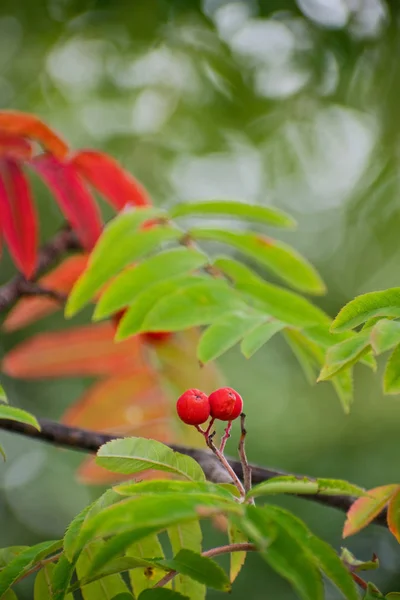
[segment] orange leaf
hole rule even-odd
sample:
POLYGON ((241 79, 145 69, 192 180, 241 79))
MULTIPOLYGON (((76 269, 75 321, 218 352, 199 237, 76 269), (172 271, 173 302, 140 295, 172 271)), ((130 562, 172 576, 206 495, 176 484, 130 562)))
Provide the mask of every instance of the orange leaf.
MULTIPOLYGON (((35 322, 40 319, 60 309, 60 303, 56 300, 41 296, 36 297, 30 297, 21 299, 10 312, 3 324, 3 330, 9 332, 14 331, 35 322)), ((37 281, 42 287, 63 293, 68 294, 76 281, 86 267, 88 259, 88 255, 84 254, 78 254, 67 258, 53 270, 37 281)))
POLYGON ((107 155, 101 152, 89 150, 82 150, 73 155, 71 162, 75 167, 77 172, 83 177, 95 188, 118 210, 122 209, 126 204, 132 204, 138 206, 143 206, 151 204, 150 198, 142 185, 131 175, 126 171, 113 159, 107 155))
POLYGON ((347 514, 347 519, 343 531, 343 539, 356 533, 368 525, 381 512, 395 492, 399 489, 398 485, 392 484, 378 487, 368 491, 368 495, 357 499, 352 505, 347 514))
POLYGON ((68 146, 59 136, 42 121, 34 115, 17 111, 5 111, 0 111, 0 132, 11 135, 35 140, 53 154, 59 158, 64 158, 68 152, 68 146))
POLYGON ((43 154, 31 160, 29 164, 39 175, 49 187, 54 195, 57 202, 86 250, 92 250, 102 230, 102 225, 99 210, 93 198, 81 181, 71 164, 62 162, 50 154, 43 154))
POLYGON ((32 155, 32 147, 30 143, 26 139, 19 137, 11 135, 0 133, 0 157, 5 157, 22 160, 29 160, 32 155))
MULTIPOLYGON (((94 457, 89 457, 81 464, 77 471, 77 478, 79 482, 88 485, 111 485, 126 480, 132 480, 134 477, 116 473, 114 473, 96 464, 94 457)), ((138 481, 153 479, 167 479, 171 476, 169 473, 152 470, 148 470, 140 473, 135 479, 138 481)), ((161 439, 150 436, 154 439, 161 441, 161 439)))
POLYGON ((388 514, 387 521, 389 529, 400 544, 400 486, 398 486, 396 491, 393 495, 389 502, 388 509, 388 514))
MULTIPOLYGON (((147 369, 137 373, 115 376, 98 382, 91 386, 81 399, 66 411, 62 419, 65 424, 87 428, 97 431, 104 431, 123 434, 132 433, 152 423, 164 422, 172 417, 175 411, 173 404, 169 401, 161 388, 156 374, 147 369)), ((150 428, 147 433, 152 436, 150 428)))
POLYGON ((138 373, 146 367, 141 350, 140 338, 134 337, 120 343, 115 343, 113 339, 114 329, 108 321, 100 324, 81 327, 56 332, 39 334, 23 342, 8 353, 1 364, 3 372, 13 377, 30 379, 53 378, 68 376, 100 376, 115 375, 125 373, 138 373))
POLYGON ((21 168, 15 160, 8 158, 3 158, 0 163, 0 216, 1 224, 10 252, 18 269, 22 271, 26 278, 30 278, 34 273, 36 265, 37 243, 37 217, 28 185, 21 168))

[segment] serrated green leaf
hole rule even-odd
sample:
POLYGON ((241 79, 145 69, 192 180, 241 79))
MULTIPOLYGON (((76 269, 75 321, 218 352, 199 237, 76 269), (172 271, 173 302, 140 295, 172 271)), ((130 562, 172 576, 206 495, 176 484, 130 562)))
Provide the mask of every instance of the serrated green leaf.
POLYGON ((382 291, 372 292, 358 296, 343 307, 331 325, 331 330, 340 332, 347 329, 351 329, 375 317, 400 317, 400 288, 392 288, 382 291))
POLYGON ((143 328, 143 323, 149 312, 163 299, 172 296, 176 290, 181 290, 186 287, 192 286, 196 283, 201 283, 210 279, 205 276, 197 276, 193 275, 174 278, 154 284, 138 295, 131 304, 121 320, 117 329, 116 340, 122 340, 132 335, 139 333, 143 328))
POLYGON ((96 247, 92 255, 93 258, 84 272, 76 282, 68 299, 65 309, 65 317, 69 318, 81 310, 106 283, 123 269, 131 264, 136 260, 140 259, 156 249, 164 242, 179 240, 183 233, 167 225, 161 225, 150 229, 130 232, 126 236, 111 244, 107 243, 107 233, 105 232, 98 242, 102 244, 102 252, 96 252, 96 247))
POLYGON ((62 541, 46 541, 25 549, 15 556, 0 572, 0 597, 21 577, 27 573, 33 566, 47 556, 57 551, 62 545, 62 541))
MULTIPOLYGON (((100 579, 87 584, 81 587, 81 594, 85 600, 111 600, 117 594, 129 592, 128 588, 120 574, 115 573, 106 575, 100 579)), ((90 572, 94 557, 100 548, 103 548, 106 544, 100 540, 87 545, 80 554, 76 564, 76 572, 79 580, 82 580, 90 572)))
POLYGON ((313 294, 323 294, 326 290, 325 285, 317 272, 311 264, 295 250, 286 244, 259 234, 247 232, 235 232, 217 229, 205 228, 194 228, 188 233, 192 238, 198 240, 210 240, 228 244, 258 262, 279 278, 297 290, 313 294))
POLYGON ((64 600, 66 596, 72 576, 74 572, 75 568, 75 562, 69 562, 64 553, 63 553, 58 561, 54 570, 52 574, 51 584, 53 591, 53 600, 64 600))
POLYGON ((0 405, 0 419, 4 419, 16 421, 30 425, 34 427, 40 431, 40 426, 36 418, 32 415, 26 411, 19 408, 4 405, 0 405))
POLYGON ((108 506, 110 506, 120 500, 120 496, 113 489, 109 489, 90 505, 84 508, 73 520, 68 527, 64 537, 64 552, 69 561, 72 562, 74 558, 77 547, 77 542, 80 531, 85 520, 89 515, 93 516, 108 506))
POLYGON ((222 500, 216 501, 215 497, 206 494, 188 495, 176 493, 177 494, 149 495, 129 498, 109 507, 86 519, 77 541, 77 547, 81 548, 94 538, 123 534, 131 535, 131 544, 148 535, 159 532, 179 523, 188 522, 199 518, 199 507, 220 509, 227 513, 236 512, 240 513, 241 509, 237 503, 233 501, 222 500))
POLYGON ((113 440, 101 446, 97 454, 96 462, 101 466, 114 472, 126 474, 139 473, 148 469, 153 469, 173 473, 191 481, 205 481, 205 475, 199 464, 192 458, 174 451, 167 446, 158 441, 145 438, 136 438, 132 437, 113 440))
MULTIPOLYGON (((144 590, 152 587, 162 578, 165 573, 163 570, 158 567, 154 566, 152 567, 146 567, 136 568, 129 571, 129 575, 133 591, 137 596, 144 590)), ((147 557, 156 557, 161 559, 164 558, 164 553, 157 535, 150 535, 130 546, 126 552, 126 556, 145 559, 147 557)))
POLYGON ((163 588, 154 588, 152 589, 144 590, 137 599, 140 600, 192 600, 187 596, 185 596, 178 592, 171 590, 163 588))
POLYGON ((264 316, 260 315, 236 311, 226 314, 208 327, 201 337, 197 349, 197 356, 200 362, 203 364, 215 359, 231 348, 241 340, 245 334, 252 330, 265 320, 264 316))
POLYGON ((218 590, 228 592, 231 588, 230 582, 225 572, 216 562, 209 558, 187 549, 181 549, 173 559, 162 561, 166 566, 188 576, 198 582, 218 590))
POLYGON ((343 409, 346 415, 350 412, 350 407, 353 401, 354 397, 353 367, 350 367, 342 370, 341 372, 332 377, 331 381, 340 400, 343 409))
MULTIPOLYGON (((236 552, 230 552, 230 580, 232 584, 239 574, 246 560, 247 552, 243 551, 236 552)), ((235 524, 230 522, 228 530, 228 535, 230 544, 248 543, 248 536, 243 533, 235 524)))
POLYGON ((303 522, 288 511, 279 507, 268 505, 265 509, 266 513, 273 521, 277 525, 284 529, 298 543, 302 550, 318 569, 322 571, 336 586, 347 600, 358 600, 358 595, 356 587, 348 571, 332 547, 312 534, 303 522))
POLYGON ((298 541, 292 532, 288 531, 268 505, 263 507, 247 506, 244 518, 237 521, 249 537, 260 549, 260 554, 269 565, 279 574, 290 582, 302 599, 307 600, 323 600, 323 586, 321 577, 312 557, 307 552, 302 543, 298 541))
POLYGON ((225 484, 230 487, 226 488, 224 484, 215 484, 208 482, 201 482, 165 480, 149 480, 151 481, 133 482, 124 483, 114 486, 114 490, 119 494, 129 496, 133 495, 154 494, 169 494, 173 493, 196 494, 207 494, 218 499, 234 500, 234 496, 230 491, 238 489, 230 484, 225 484))
POLYGON ((322 495, 329 495, 333 496, 338 495, 347 495, 357 497, 365 496, 368 493, 364 489, 360 487, 343 480, 319 478, 315 481, 317 481, 318 485, 318 493, 322 495))
POLYGON ((370 341, 373 349, 376 354, 380 354, 393 348, 400 343, 400 322, 387 319, 380 319, 371 329, 370 341))
POLYGON ((8 404, 8 402, 6 394, 4 389, 0 383, 0 402, 2 402, 8 404))
POLYGON ((315 384, 319 368, 323 362, 324 352, 319 346, 304 336, 302 332, 291 330, 284 330, 283 336, 297 359, 307 380, 311 385, 315 384))
MULTIPOLYGON (((193 521, 186 523, 182 523, 167 529, 167 531, 173 554, 177 554, 183 549, 194 552, 201 553, 202 547, 202 533, 199 521, 193 521)), ((174 580, 174 589, 183 594, 187 594, 193 600, 204 600, 206 593, 206 589, 203 582, 198 580, 194 581, 190 574, 180 571, 174 580)), ((176 570, 176 567, 167 566, 176 570)))
POLYGON ((250 490, 246 496, 248 498, 253 498, 266 495, 275 494, 314 494, 318 493, 319 489, 318 483, 314 480, 304 477, 289 476, 283 476, 275 477, 256 485, 250 490))
POLYGON ((396 394, 400 393, 400 344, 394 350, 390 356, 387 362, 384 374, 383 383, 384 394, 396 394))
POLYGON ((197 250, 190 248, 182 247, 167 250, 149 258, 129 271, 122 272, 103 293, 96 307, 93 317, 94 321, 106 317, 131 304, 134 297, 155 283, 187 274, 207 264, 207 256, 197 250))
POLYGON ((272 226, 293 229, 296 227, 296 222, 292 217, 277 209, 269 206, 252 204, 235 201, 223 200, 221 201, 216 200, 210 201, 183 203, 175 205, 168 211, 171 218, 181 217, 191 215, 203 215, 207 216, 211 214, 224 215, 231 217, 240 217, 249 220, 265 223, 272 226))
MULTIPOLYGON (((53 600, 52 579, 56 565, 52 563, 48 563, 43 566, 36 576, 34 584, 34 600, 53 600)), ((73 595, 69 593, 65 596, 65 600, 73 600, 73 595)))
POLYGON ((241 351, 246 358, 249 358, 273 337, 278 332, 285 328, 286 324, 271 318, 255 327, 255 328, 244 336, 241 345, 241 351))
MULTIPOLYGON (((161 299, 147 314, 142 324, 141 331, 178 331, 201 325, 207 325, 224 316, 227 311, 247 311, 247 306, 238 294, 223 279, 211 279, 197 282, 183 288, 176 289, 175 292, 161 299)), ((128 315, 121 322, 121 328, 128 315)))
POLYGON ((321 381, 329 379, 334 375, 340 372, 343 368, 347 368, 351 366, 360 359, 362 355, 369 351, 370 345, 370 330, 363 330, 350 338, 330 347, 327 352, 326 355, 325 363, 320 373, 318 380, 321 381))

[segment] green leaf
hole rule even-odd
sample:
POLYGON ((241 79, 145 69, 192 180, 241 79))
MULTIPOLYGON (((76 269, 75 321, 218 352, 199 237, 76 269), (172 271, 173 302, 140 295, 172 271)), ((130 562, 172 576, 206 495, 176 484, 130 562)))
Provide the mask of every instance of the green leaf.
POLYGON ((290 475, 284 476, 275 477, 256 485, 248 492, 247 496, 248 498, 262 496, 272 494, 292 493, 295 494, 314 494, 318 493, 318 484, 317 482, 305 477, 297 477, 290 475))
POLYGON ((201 363, 205 364, 210 361, 215 359, 228 350, 241 340, 245 334, 252 330, 265 320, 265 316, 241 312, 229 312, 208 327, 201 337, 197 349, 197 356, 201 363))
POLYGON ((243 529, 260 549, 260 554, 275 571, 290 582, 302 599, 307 600, 323 600, 323 589, 322 580, 318 569, 304 547, 288 529, 284 527, 269 506, 260 507, 247 506, 245 518, 240 520, 243 529))
POLYGON ((24 410, 15 407, 0 405, 0 419, 4 419, 16 421, 30 425, 34 427, 40 431, 40 426, 36 418, 32 415, 24 410))
POLYGON ((315 269, 309 262, 290 246, 276 240, 259 234, 246 232, 234 232, 217 229, 194 228, 189 233, 190 237, 197 240, 210 240, 228 244, 264 266, 275 275, 297 290, 314 294, 323 294, 326 290, 325 285, 315 269))
POLYGON ((16 581, 18 579, 25 575, 33 566, 47 556, 52 554, 60 548, 63 542, 59 541, 46 541, 25 549, 15 556, 0 572, 0 598, 16 581))
POLYGON ((383 382, 383 388, 385 394, 396 394, 400 393, 400 345, 398 345, 390 356, 386 365, 383 382))
POLYGON ((114 597, 112 600, 134 600, 134 596, 132 594, 128 593, 121 593, 114 597))
POLYGON ((322 495, 328 495, 332 496, 339 495, 347 495, 357 497, 361 497, 367 494, 366 490, 360 487, 343 480, 320 478, 317 479, 318 487, 318 493, 322 495))
POLYGON ((0 402, 2 402, 8 404, 7 396, 6 395, 4 388, 3 388, 0 383, 0 402))
POLYGON ((379 561, 375 554, 372 559, 368 561, 359 560, 346 548, 342 548, 340 559, 352 572, 360 572, 368 570, 376 570, 379 566, 379 561))
POLYGON ((18 600, 18 599, 15 593, 12 589, 10 589, 2 596, 2 600, 18 600))
POLYGON ((360 359, 360 357, 368 351, 370 347, 370 330, 366 329, 356 334, 352 337, 337 344, 329 348, 326 355, 325 363, 319 376, 318 381, 326 380, 338 373, 344 368, 351 366, 360 359))
POLYGON ((370 342, 376 354, 380 354, 393 348, 400 343, 400 322, 387 319, 381 319, 375 324, 371 330, 370 342))
POLYGON ((277 333, 283 329, 286 325, 280 321, 271 318, 257 326, 244 336, 241 345, 241 351, 246 358, 250 358, 255 353, 277 333))
POLYGON ((393 600, 400 599, 400 592, 391 592, 385 596, 385 599, 388 600, 393 600))
POLYGON ((148 469, 153 469, 173 473, 191 481, 205 481, 205 475, 199 464, 192 458, 179 453, 172 450, 167 446, 158 441, 145 438, 137 438, 133 437, 113 440, 101 446, 97 454, 96 462, 101 466, 114 472, 126 474, 139 473, 148 469))
POLYGON ((329 545, 312 534, 303 522, 288 511, 279 507, 268 505, 265 509, 266 513, 273 521, 277 525, 286 531, 298 543, 302 550, 313 563, 317 567, 333 582, 347 600, 358 600, 358 595, 356 587, 348 571, 334 550, 329 545))
MULTIPOLYGON (((136 568, 129 571, 129 575, 132 587, 135 594, 137 596, 144 590, 152 587, 164 576, 165 571, 155 566, 150 567, 146 567, 136 568)), ((142 539, 130 546, 126 552, 126 557, 137 557, 143 559, 147 557, 159 558, 161 559, 165 556, 157 535, 151 535, 142 539)))
MULTIPOLYGON (((34 584, 34 600, 53 600, 52 579, 56 565, 52 563, 48 563, 43 566, 36 576, 34 584)), ((73 595, 69 593, 65 596, 65 600, 73 600, 73 595)))
MULTIPOLYGON (((187 523, 182 523, 169 528, 167 531, 173 554, 176 555, 183 549, 200 554, 202 549, 202 533, 199 521, 192 521, 187 523)), ((203 582, 191 577, 191 574, 172 566, 171 568, 179 571, 178 575, 174 578, 174 589, 183 594, 187 594, 193 600, 204 600, 206 593, 206 589, 203 582)))
MULTIPOLYGON (((230 580, 232 584, 237 577, 241 570, 245 562, 247 552, 243 551, 237 552, 230 552, 230 580)), ((248 536, 243 533, 235 524, 230 522, 228 532, 229 540, 229 544, 248 543, 248 536)))
POLYGON ((22 552, 30 548, 29 546, 10 546, 12 547, 0 548, 0 570, 17 557, 22 552))
POLYGON ((399 486, 395 484, 389 484, 372 489, 367 491, 367 495, 359 498, 354 502, 347 513, 347 517, 343 531, 343 538, 353 535, 371 523, 374 519, 384 508, 391 498, 398 490, 399 486))
POLYGON ((178 553, 172 560, 166 560, 162 563, 170 568, 190 577, 200 583, 221 591, 230 591, 231 587, 229 580, 226 574, 220 566, 216 562, 209 558, 187 549, 181 549, 178 553))
POLYGON ((89 515, 93 516, 105 508, 120 500, 120 495, 111 489, 107 489, 105 493, 100 496, 97 500, 90 505, 84 508, 73 520, 68 527, 64 539, 64 552, 69 561, 73 561, 77 547, 77 542, 80 531, 85 520, 89 515))
POLYGON ((149 285, 187 274, 207 264, 208 259, 206 255, 194 249, 183 247, 166 250, 149 258, 132 269, 122 272, 103 293, 96 307, 93 318, 97 320, 108 316, 129 305, 136 295, 147 289, 149 285))
POLYGON ((387 523, 390 531, 394 536, 400 544, 400 486, 390 499, 388 506, 387 513, 387 523))
MULTIPOLYGON (((129 591, 127 586, 119 574, 110 574, 98 580, 81 587, 81 594, 85 600, 111 600, 115 595, 129 591)), ((79 580, 83 579, 90 571, 93 559, 98 549, 104 547, 104 542, 100 541, 95 541, 84 548, 79 556, 76 565, 76 571, 79 580)))
POLYGON ((182 232, 164 224, 147 230, 131 232, 111 245, 105 243, 107 239, 106 231, 98 242, 102 244, 102 252, 96 252, 96 247, 92 255, 92 259, 85 271, 76 282, 68 299, 65 309, 65 317, 69 318, 75 314, 89 302, 93 297, 109 280, 135 261, 155 250, 164 242, 177 240, 182 236, 182 232))
POLYGON ((318 370, 323 361, 324 354, 323 350, 310 340, 307 339, 301 332, 292 330, 287 330, 282 333, 284 338, 293 352, 299 363, 308 382, 312 385, 316 382, 318 370))
POLYGON ((163 575, 169 570, 167 569, 163 570, 157 563, 152 560, 146 560, 138 557, 122 556, 118 556, 111 560, 100 569, 91 569, 90 573, 78 581, 74 582, 70 587, 68 591, 73 592, 77 590, 81 587, 86 586, 94 582, 97 582, 103 578, 129 571, 133 572, 133 571, 144 568, 154 570, 156 566, 162 570, 163 575))
POLYGON ((241 511, 241 507, 234 501, 230 502, 225 500, 216 501, 214 497, 206 494, 188 495, 176 493, 177 494, 150 495, 128 498, 99 512, 92 517, 87 518, 82 528, 77 541, 77 546, 82 547, 94 537, 103 537, 127 533, 132 536, 132 543, 146 536, 163 530, 173 525, 199 519, 199 507, 218 509, 228 513, 241 511))
MULTIPOLYGON (((210 279, 205 276, 200 276, 190 275, 170 279, 152 285, 141 293, 137 295, 124 315, 119 324, 115 340, 119 341, 143 331, 143 323, 149 312, 164 298, 169 298, 178 290, 182 290, 186 287, 192 286, 196 283, 202 283, 210 279)), ((165 330, 164 326, 161 330, 165 330)))
POLYGON ((216 500, 228 500, 232 501, 234 497, 230 490, 238 489, 228 484, 229 488, 225 488, 225 484, 215 484, 208 482, 177 481, 163 479, 165 480, 154 480, 138 482, 137 481, 124 483, 114 486, 114 490, 119 494, 124 495, 163 494, 179 493, 188 494, 206 494, 215 497, 216 500))
MULTIPOLYGON (((161 299, 146 316, 141 327, 142 331, 178 331, 197 326, 209 324, 222 317, 229 311, 246 310, 247 306, 237 293, 223 279, 210 279, 199 282, 195 282, 191 285, 178 289, 173 293, 161 299)), ((121 323, 125 322, 126 316, 121 323)))
POLYGON ((383 291, 372 292, 358 296, 343 307, 331 325, 331 330, 338 332, 353 328, 375 317, 400 317, 400 288, 391 288, 383 291))
POLYGON ((163 588, 157 588, 155 589, 149 589, 142 592, 138 598, 138 600, 192 600, 187 596, 185 596, 178 592, 171 590, 163 588))
POLYGON ((54 570, 52 574, 52 578, 51 583, 53 591, 53 600, 64 600, 67 594, 67 591, 73 574, 75 569, 75 562, 70 562, 63 553, 58 561, 54 570))
POLYGON ((268 206, 251 204, 241 202, 224 200, 220 201, 216 200, 214 201, 182 203, 174 206, 168 211, 171 218, 181 217, 191 215, 203 215, 207 216, 211 214, 224 215, 231 217, 240 217, 249 220, 265 223, 272 226, 293 229, 296 227, 296 222, 292 217, 277 209, 268 206))
POLYGON ((362 600, 384 600, 385 597, 384 597, 378 589, 373 583, 369 582, 367 586, 367 588, 366 593, 362 600))
POLYGON ((345 414, 348 414, 350 411, 350 407, 353 401, 354 395, 353 368, 352 367, 341 370, 341 372, 332 377, 331 381, 340 400, 345 414))

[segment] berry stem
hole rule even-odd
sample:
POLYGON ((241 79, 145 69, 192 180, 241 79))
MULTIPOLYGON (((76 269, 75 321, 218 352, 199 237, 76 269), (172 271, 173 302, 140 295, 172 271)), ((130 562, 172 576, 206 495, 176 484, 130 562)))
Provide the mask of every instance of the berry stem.
MULTIPOLYGON (((246 415, 242 412, 240 416, 241 422, 241 434, 238 449, 243 472, 243 476, 244 486, 245 492, 248 493, 252 486, 252 473, 251 468, 248 462, 245 449, 245 441, 247 432, 245 428, 245 421, 246 415)), ((254 503, 254 500, 251 502, 254 503)))
POLYGON ((229 422, 225 430, 225 432, 221 440, 220 447, 219 449, 221 453, 223 453, 226 445, 227 440, 229 439, 232 426, 232 421, 229 421, 229 422))
POLYGON ((222 465, 228 473, 233 481, 239 492, 242 498, 244 498, 246 494, 245 489, 242 484, 240 480, 234 471, 225 457, 215 445, 212 440, 212 434, 208 436, 205 436, 206 442, 208 446, 216 456, 222 465))

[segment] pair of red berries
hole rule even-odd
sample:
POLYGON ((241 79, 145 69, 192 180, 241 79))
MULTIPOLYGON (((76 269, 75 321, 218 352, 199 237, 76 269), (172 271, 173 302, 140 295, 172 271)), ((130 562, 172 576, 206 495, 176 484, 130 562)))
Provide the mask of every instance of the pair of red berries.
POLYGON ((231 421, 237 418, 241 414, 243 407, 243 401, 240 395, 236 391, 231 388, 225 387, 215 391, 208 396, 203 392, 197 389, 191 389, 186 391, 177 401, 177 411, 180 418, 184 423, 191 425, 201 425, 210 417, 224 421, 231 421))

